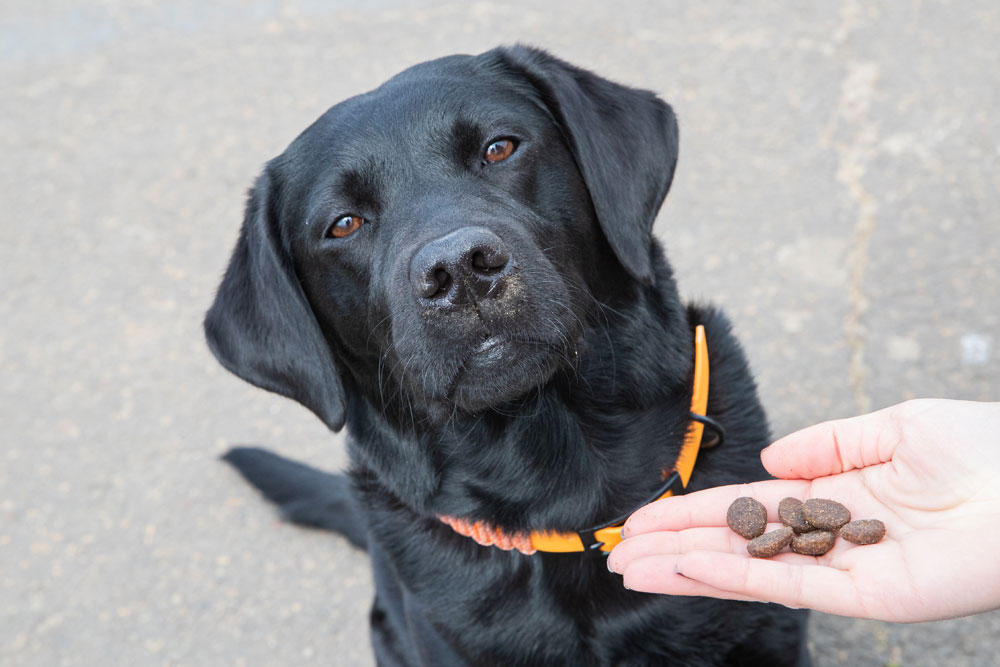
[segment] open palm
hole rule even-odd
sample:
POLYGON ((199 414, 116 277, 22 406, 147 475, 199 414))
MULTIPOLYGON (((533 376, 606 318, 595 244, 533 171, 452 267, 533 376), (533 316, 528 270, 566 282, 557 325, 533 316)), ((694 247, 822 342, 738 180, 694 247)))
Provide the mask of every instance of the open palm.
POLYGON ((656 502, 639 510, 625 524, 626 539, 609 555, 609 568, 624 575, 624 586, 639 591, 775 602, 794 607, 807 607, 830 613, 893 621, 922 621, 955 617, 1000 607, 1000 483, 1000 404, 924 400, 913 401, 857 418, 820 424, 790 435, 763 451, 762 460, 767 470, 780 479, 744 485, 720 487, 656 502), (840 539, 832 550, 820 558, 785 552, 768 560, 749 557, 745 540, 728 529, 725 514, 730 503, 739 496, 753 496, 768 508, 769 522, 777 524, 777 506, 782 498, 831 498, 846 505, 855 519, 874 518, 885 522, 887 535, 878 545, 857 546, 840 539))

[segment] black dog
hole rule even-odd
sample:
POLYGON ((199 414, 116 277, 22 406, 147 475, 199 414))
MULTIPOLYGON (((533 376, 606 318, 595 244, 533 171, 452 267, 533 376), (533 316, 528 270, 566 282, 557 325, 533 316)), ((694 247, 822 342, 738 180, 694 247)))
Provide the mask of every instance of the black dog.
POLYGON ((295 521, 339 530, 371 553, 377 592, 371 615, 374 650, 381 665, 805 665, 804 613, 774 605, 649 595, 625 590, 597 552, 526 554, 478 544, 444 522, 479 522, 507 535, 578 530, 630 512, 649 500, 675 462, 690 421, 695 326, 705 325, 712 362, 708 413, 728 431, 727 444, 699 456, 689 490, 764 478, 758 455, 769 436, 744 355, 720 312, 681 304, 672 275, 650 230, 672 180, 679 144, 672 109, 651 93, 617 85, 534 49, 515 47, 427 62, 405 71, 374 91, 335 105, 267 166, 251 192, 239 241, 205 324, 209 345, 222 364, 245 380, 305 404, 333 430, 349 425, 350 482, 254 449, 236 449, 226 457, 295 521))

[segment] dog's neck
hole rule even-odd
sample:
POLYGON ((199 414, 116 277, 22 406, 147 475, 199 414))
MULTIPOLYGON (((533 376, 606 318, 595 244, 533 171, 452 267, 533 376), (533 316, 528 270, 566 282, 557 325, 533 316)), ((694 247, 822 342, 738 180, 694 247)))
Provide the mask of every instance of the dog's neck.
POLYGON ((571 529, 609 519, 635 506, 662 482, 661 472, 674 464, 687 427, 693 367, 692 326, 679 301, 672 277, 664 262, 658 262, 655 285, 639 289, 632 301, 593 313, 575 368, 563 370, 525 397, 478 415, 457 414, 442 426, 399 428, 382 419, 373 401, 352 399, 349 422, 352 459, 377 479, 378 484, 418 513, 450 515, 485 521, 512 530, 571 529))

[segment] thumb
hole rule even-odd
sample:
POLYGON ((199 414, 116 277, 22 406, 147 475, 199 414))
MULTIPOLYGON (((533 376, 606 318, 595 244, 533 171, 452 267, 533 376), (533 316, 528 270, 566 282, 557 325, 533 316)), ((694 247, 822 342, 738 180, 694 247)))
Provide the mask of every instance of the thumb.
POLYGON ((900 426, 893 407, 880 411, 848 419, 824 422, 801 430, 784 437, 761 451, 761 459, 764 466, 773 476, 784 479, 809 479, 842 473, 851 470, 887 462, 891 459, 900 438, 900 426))

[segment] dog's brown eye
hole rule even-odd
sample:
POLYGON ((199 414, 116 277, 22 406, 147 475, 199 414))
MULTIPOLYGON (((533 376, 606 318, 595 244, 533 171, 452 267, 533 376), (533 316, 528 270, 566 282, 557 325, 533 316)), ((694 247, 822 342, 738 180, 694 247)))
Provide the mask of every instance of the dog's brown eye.
POLYGON ((362 225, 364 221, 361 217, 350 215, 346 215, 336 220, 329 230, 329 235, 335 238, 343 238, 357 231, 362 225))
POLYGON ((505 160, 512 155, 516 147, 516 143, 510 139, 500 139, 491 143, 487 148, 485 154, 485 158, 487 162, 494 163, 505 160))

